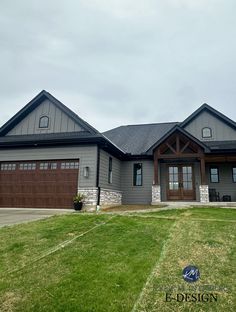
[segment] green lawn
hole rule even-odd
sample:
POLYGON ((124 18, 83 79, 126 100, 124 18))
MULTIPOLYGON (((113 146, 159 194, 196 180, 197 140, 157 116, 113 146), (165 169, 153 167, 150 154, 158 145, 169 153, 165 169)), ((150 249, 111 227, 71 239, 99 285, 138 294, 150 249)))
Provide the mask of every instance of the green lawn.
POLYGON ((75 214, 53 217, 40 221, 0 229, 0 311, 77 311, 86 312, 138 311, 236 311, 235 293, 236 287, 236 210, 215 208, 192 208, 194 209, 174 210, 124 215, 106 214, 95 215, 75 214), (173 296, 178 292, 191 293, 208 292, 207 287, 213 287, 213 292, 217 294, 217 302, 165 302, 166 293, 171 292, 173 296), (201 275, 200 280, 193 284, 186 283, 182 278, 182 269, 189 264, 198 265, 201 275))

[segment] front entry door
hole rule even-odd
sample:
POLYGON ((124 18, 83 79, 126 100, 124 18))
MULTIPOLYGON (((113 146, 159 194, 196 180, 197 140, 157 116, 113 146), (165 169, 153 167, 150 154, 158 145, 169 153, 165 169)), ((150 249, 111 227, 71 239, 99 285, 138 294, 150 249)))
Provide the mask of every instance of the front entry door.
POLYGON ((168 168, 168 174, 167 195, 167 199, 170 200, 194 200, 195 198, 194 182, 193 167, 192 165, 169 165, 168 168))

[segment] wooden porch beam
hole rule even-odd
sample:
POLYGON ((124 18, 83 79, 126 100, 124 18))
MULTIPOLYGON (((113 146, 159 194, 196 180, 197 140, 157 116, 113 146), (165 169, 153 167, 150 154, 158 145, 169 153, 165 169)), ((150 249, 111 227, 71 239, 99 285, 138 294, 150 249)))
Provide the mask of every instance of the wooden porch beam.
POLYGON ((223 162, 236 162, 236 156, 216 155, 207 155, 205 158, 205 162, 209 163, 220 162, 218 163, 223 162))
POLYGON ((171 151, 175 154, 176 154, 176 151, 167 141, 166 144, 171 151))
POLYGON ((158 164, 158 157, 156 153, 154 155, 154 183, 155 185, 159 185, 159 179, 158 164))
POLYGON ((200 154, 198 153, 194 153, 190 154, 192 153, 180 154, 181 153, 173 155, 167 154, 163 154, 159 155, 159 158, 164 159, 173 159, 173 160, 177 158, 198 158, 198 159, 202 156, 201 152, 200 154))
POLYGON ((176 150, 178 154, 180 151, 180 137, 177 133, 176 138, 176 150))
POLYGON ((206 185, 206 178, 205 163, 205 159, 203 155, 200 159, 201 176, 201 183, 202 185, 206 185))
POLYGON ((181 150, 180 153, 184 153, 182 152, 189 146, 190 142, 191 141, 188 141, 181 150))

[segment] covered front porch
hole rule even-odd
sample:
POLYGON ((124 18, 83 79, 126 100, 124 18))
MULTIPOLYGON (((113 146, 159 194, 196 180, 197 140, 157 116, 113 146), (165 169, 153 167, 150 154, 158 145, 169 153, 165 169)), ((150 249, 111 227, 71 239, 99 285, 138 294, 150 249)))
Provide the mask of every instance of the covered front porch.
POLYGON ((210 150, 201 142, 196 140, 178 129, 171 134, 153 150, 154 166, 154 179, 152 187, 152 204, 156 204, 162 202, 180 202, 208 204, 210 202, 227 203, 236 202, 236 156, 231 153, 230 155, 225 154, 212 154, 210 150))
POLYGON ((207 182, 209 189, 209 202, 236 202, 236 156, 232 154, 231 155, 227 154, 223 155, 217 154, 219 155, 206 155, 205 159, 206 165, 206 174, 207 182))

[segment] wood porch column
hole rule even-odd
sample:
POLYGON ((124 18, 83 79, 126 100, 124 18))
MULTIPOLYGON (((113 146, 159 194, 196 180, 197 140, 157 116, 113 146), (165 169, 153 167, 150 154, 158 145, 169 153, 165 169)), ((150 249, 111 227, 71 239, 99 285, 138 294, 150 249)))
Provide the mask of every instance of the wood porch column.
POLYGON ((154 185, 159 185, 159 179, 158 164, 158 156, 156 151, 154 154, 154 185))
POLYGON ((205 158, 204 156, 205 155, 201 156, 200 160, 201 176, 201 183, 202 185, 206 185, 206 178, 205 163, 205 158))

